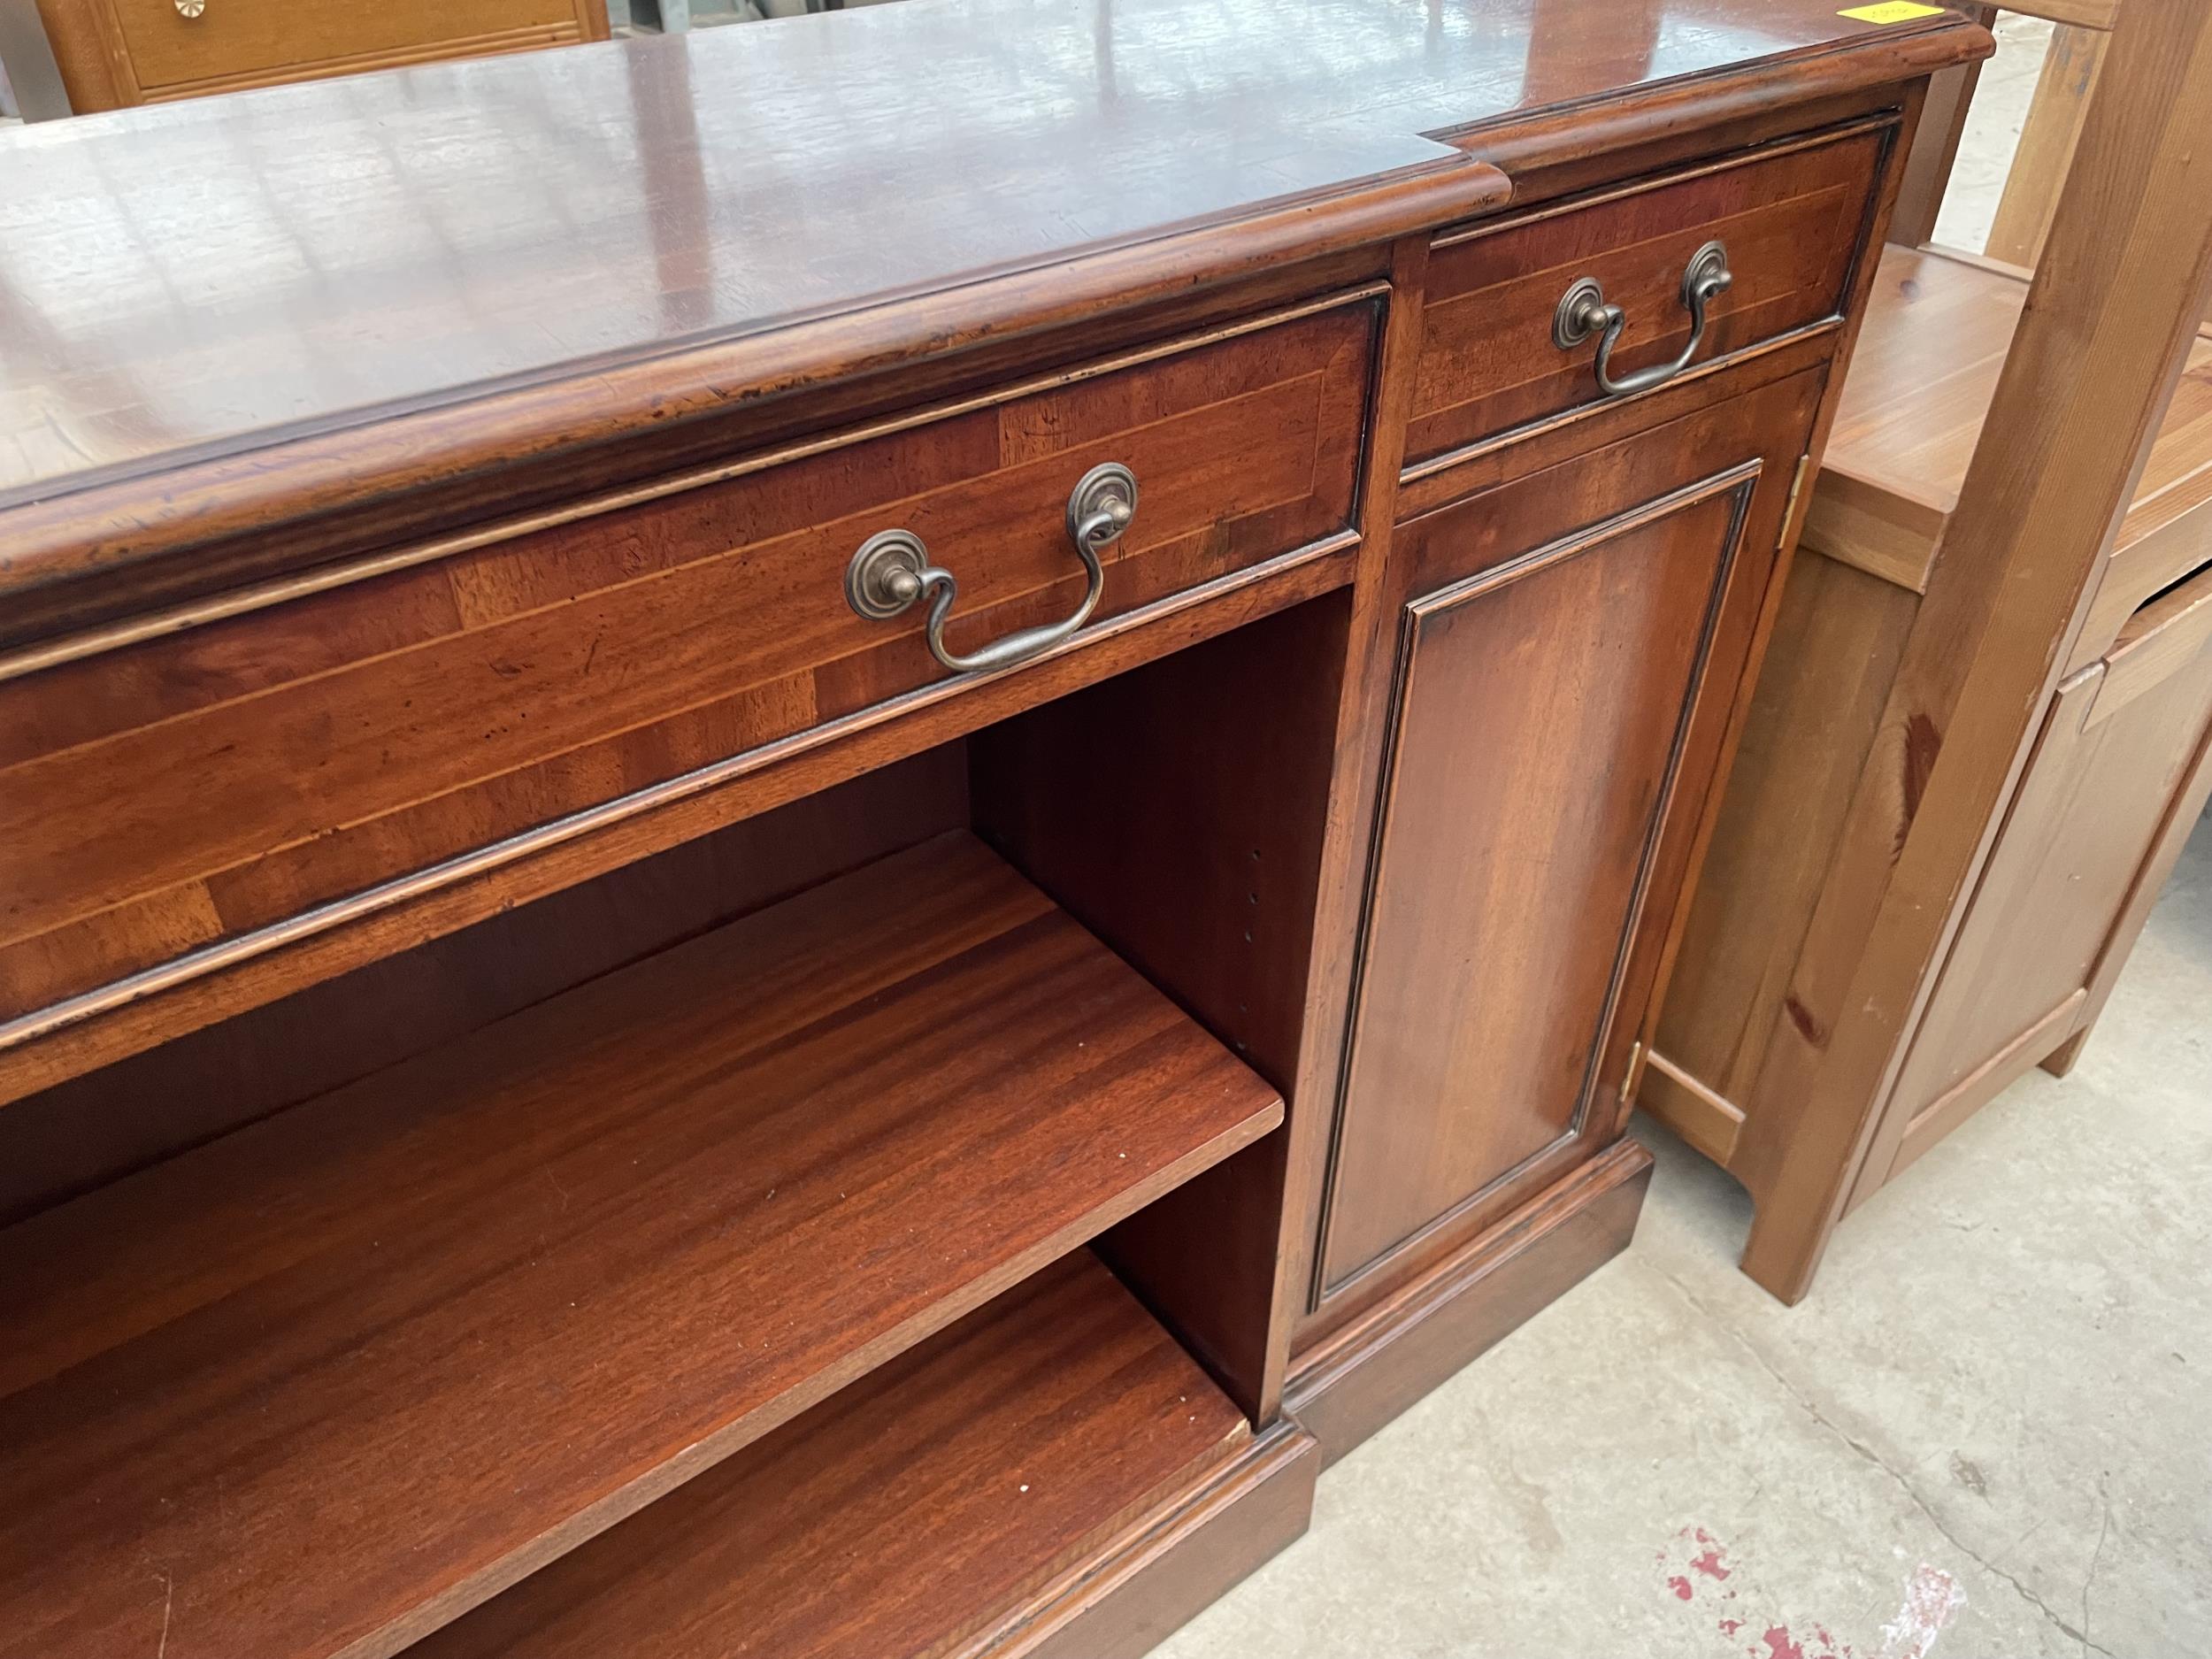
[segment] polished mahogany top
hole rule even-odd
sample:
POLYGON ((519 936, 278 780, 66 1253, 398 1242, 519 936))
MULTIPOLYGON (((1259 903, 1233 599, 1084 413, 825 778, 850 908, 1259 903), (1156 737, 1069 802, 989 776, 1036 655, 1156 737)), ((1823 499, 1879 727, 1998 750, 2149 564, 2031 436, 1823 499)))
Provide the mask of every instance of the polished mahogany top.
POLYGON ((1778 57, 1814 54, 1873 31, 1823 0, 910 0, 848 13, 396 71, 19 128, 0 142, 0 505, 190 453, 355 420, 370 411, 704 336, 754 330, 1224 216, 1441 159, 1428 134, 1778 57))
POLYGON ((421 67, 50 123, 0 134, 0 647, 11 647, 547 500, 585 452, 704 420, 722 433, 765 397, 1496 210, 1511 196, 1510 172, 1584 162, 1781 103, 1893 85, 1988 50, 1986 32, 1948 12, 1881 26, 1841 17, 1836 0, 909 0, 851 13, 421 67))

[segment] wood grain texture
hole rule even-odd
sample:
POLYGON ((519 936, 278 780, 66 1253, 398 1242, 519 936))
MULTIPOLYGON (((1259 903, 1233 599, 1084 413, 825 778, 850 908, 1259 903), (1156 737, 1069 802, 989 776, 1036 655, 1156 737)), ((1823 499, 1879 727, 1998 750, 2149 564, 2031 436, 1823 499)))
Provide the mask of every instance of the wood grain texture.
POLYGON ((1062 1592, 1046 1605, 972 1646, 960 1659, 1141 1659, 1182 1624, 1302 1533, 1310 1520, 1321 1457, 1316 1440, 1289 1418, 1279 1417, 1213 1478, 1168 1514, 1143 1518, 1125 1531, 1118 1548, 1065 1575, 1062 1592))
POLYGON ((1270 1312, 1270 1373, 1280 1382, 1311 1309, 1329 1164, 1334 1141, 1342 1064, 1380 780, 1380 757, 1393 680, 1401 605, 1392 579, 1396 523, 1401 515, 1403 442, 1425 330, 1425 288, 1433 241, 1425 234, 1404 237, 1391 249, 1391 291, 1361 497, 1362 534, 1358 565, 1348 596, 1346 656, 1338 691, 1306 998, 1299 1031, 1297 1075, 1288 1093, 1284 1200, 1277 1243, 1276 1287, 1270 1312))
POLYGON ((1993 411, 1960 490, 1942 560, 1961 580, 1931 582, 1881 719, 1886 743, 1913 746, 1926 786, 1901 818, 1877 776, 1858 789, 1792 987, 1804 1020, 1778 1025, 1758 1087, 1771 1110, 1748 1110, 1739 1165, 1759 1202, 1745 1269, 1786 1301, 1803 1295, 1873 1133, 1904 1046, 2027 752, 2029 740, 2081 624, 2080 603, 2126 518, 2212 291, 2212 198, 2192 167, 2212 142, 2212 13, 2177 0, 2133 0, 2122 14, 2037 277, 1989 408, 1993 411))
MULTIPOLYGON (((11 196, 34 226, 41 202, 80 195, 91 169, 116 179, 79 234, 113 270, 81 274, 96 284, 157 277, 155 259, 209 277, 241 303, 211 340, 207 322, 178 306, 111 316, 93 355, 109 365, 197 365, 200 392, 156 423, 53 362, 19 387, 77 446, 22 423, 0 482, 11 489, 173 451, 541 372, 564 361, 763 325, 1122 238, 1435 159, 1427 130, 1466 131, 1605 95, 1617 102, 1756 61, 1784 76, 1801 59, 1833 58, 1863 85, 1895 76, 1908 42, 1970 34, 1948 19, 1883 31, 1839 16, 1821 0, 1635 0, 1650 22, 1519 0, 1486 11, 1480 27, 1432 30, 1421 14, 1364 0, 1312 0, 1265 9, 1123 1, 1044 14, 1004 0, 987 12, 893 8, 796 29, 720 31, 456 69, 429 68, 356 87, 288 88, 257 100, 239 120, 188 105, 13 145, 11 196), (332 320, 342 295, 413 313, 388 360, 359 359, 332 320), (525 273, 531 281, 503 303, 562 320, 558 335, 487 330, 482 310, 525 273), (841 204, 791 237, 736 238, 803 198, 841 204), (1039 88, 1011 144, 998 89, 1015 65, 1039 88), (263 160, 312 132, 320 165, 269 175, 263 160), (140 146, 166 154, 176 185, 111 166, 140 146), (323 296, 311 311, 291 303, 311 279, 286 269, 303 245, 313 250, 323 296), (246 249, 223 230, 241 211, 271 226, 272 240, 246 249), (726 171, 703 163, 742 143, 754 165, 726 171), (397 226, 403 236, 349 240, 346 225, 397 226), (642 167, 600 166, 602 153, 643 155, 642 167), (956 204, 937 185, 949 177, 975 182, 956 204), (495 222, 471 224, 475 201, 501 207, 495 222)), ((27 294, 23 326, 80 320, 37 286, 27 294)), ((21 247, 27 273, 44 250, 21 247)))
POLYGON ((0 1226, 247 1124, 347 1084, 856 867, 969 822, 964 748, 954 743, 883 768, 477 924, 9 1104, 0 1114, 0 1226))
POLYGON ((1993 258, 2032 268, 2038 262, 2101 68, 2106 36, 2094 29, 2063 25, 2054 31, 2026 119, 2015 150, 1984 251, 1993 258))
POLYGON ((835 447, 784 465, 0 686, 0 1011, 19 1015, 210 945, 944 679, 921 642, 919 615, 875 622, 853 614, 841 589, 845 559, 873 531, 900 526, 920 535, 962 584, 950 642, 956 650, 1072 611, 1085 584, 1064 528, 1067 494, 1095 462, 1121 460, 1140 480, 1139 516, 1108 553, 1107 620, 1348 526, 1374 312, 1358 303, 878 438, 835 447))
POLYGON ((9 364, 29 366, 4 384, 4 638, 37 639, 137 608, 480 520, 488 495, 548 499, 648 432, 650 451, 734 446, 787 394, 1161 300, 1482 212, 1505 198, 1496 169, 1416 134, 1437 129, 1526 165, 1610 156, 1805 98, 1865 94, 1987 50, 1986 34, 1948 15, 1884 29, 1839 18, 1821 0, 1647 0, 1652 27, 1622 30, 1617 13, 1517 0, 1486 10, 1480 28, 1441 30, 1388 0, 1307 0, 1288 8, 1126 0, 1049 13, 1003 0, 1002 12, 881 7, 792 29, 719 31, 257 94, 234 122, 189 104, 11 140, 9 364), (66 290, 50 287, 49 203, 89 200, 102 218, 71 233, 66 290), (1011 105, 1002 90, 1015 73, 1055 93, 1011 105), (788 228, 795 201, 836 207, 788 228), (228 303, 198 310, 177 296, 213 290, 228 303), (169 474, 157 503, 129 478, 169 474), (88 291, 145 301, 86 310, 88 291), (119 195, 93 188, 96 177, 138 180, 119 195), (123 160, 141 146, 160 152, 157 168, 123 160))
POLYGON ((323 907, 291 923, 207 949, 0 1028, 0 1102, 31 1093, 573 885, 972 732, 1018 711, 1339 588, 1347 579, 1357 538, 1348 532, 1083 630, 1068 644, 1006 674, 941 679, 905 696, 681 775, 663 784, 323 907))
MULTIPOLYGON (((1657 1033, 1655 1050, 1731 1105, 1740 1125, 1776 1021, 1782 1018, 1801 947, 1909 636, 1916 603, 1911 594, 1847 565, 1814 554, 1794 562, 1688 918, 1657 1033)), ((1647 1088, 1640 1102, 1695 1144, 1705 1145, 1694 1104, 1678 1113, 1676 1096, 1660 1086, 1647 1088)), ((1900 802, 1923 782, 1901 761, 1890 778, 1900 802)))
POLYGON ((72 4, 67 0, 35 0, 34 9, 52 50, 70 108, 79 111, 111 110, 129 101, 130 84, 112 15, 103 6, 72 4))
POLYGON ((1330 1337, 1301 1351, 1286 1392, 1286 1409, 1320 1440, 1325 1460, 1335 1461, 1629 1245, 1649 1179, 1652 1157, 1638 1141, 1624 1139, 1568 1174, 1330 1337))
MULTIPOLYGON (((1947 956, 1867 1157, 1871 1185, 1902 1168, 1932 1138, 1900 1155, 1909 1129, 1932 1102, 2063 1003, 2083 994, 2112 936, 2177 793, 2195 767, 2212 716, 2212 661, 2198 657, 2173 660, 2163 678, 2109 718, 2086 723, 2105 698, 2111 671, 2091 670, 2062 686, 1947 956)), ((2053 1032, 2045 1051, 2070 1030, 2070 1022, 2053 1032)), ((1962 1110, 1941 1125, 1946 1132, 1966 1116, 1962 1110)))
POLYGON ((0 1430, 11 1448, 0 1540, 0 1650, 53 1659, 155 1647, 166 1624, 168 1653, 391 1654, 769 1431, 1281 1120, 1276 1094, 973 840, 958 834, 878 864, 0 1234, 10 1348, 0 1369, 0 1430))
POLYGON ((2147 849, 2135 881, 2087 979, 2085 998, 2066 1041, 2040 1061, 2047 1071, 2064 1077, 2079 1058, 2148 918, 2212 797, 2212 725, 2208 725, 2190 772, 2169 803, 2164 819, 2147 849))
MULTIPOLYGON (((1394 700, 1394 672, 1404 600, 1410 593, 1402 559, 1392 559, 1395 541, 1376 533, 1363 544, 1362 572, 1353 589, 1353 654, 1341 710, 1310 1001, 1292 1115, 1292 1190, 1279 1330, 1287 1330, 1294 1352, 1302 1352, 1344 1317, 1344 1298, 1325 1315, 1316 1309, 1317 1257, 1334 1118, 1297 1111, 1294 1101, 1332 1097, 1339 1087, 1380 787, 1383 735, 1394 700)), ((1677 425, 1685 451, 1727 443, 1715 434, 1732 419, 1724 406, 1793 380, 1822 378, 1837 336, 1819 334, 1758 355, 1724 371, 1541 427, 1517 440, 1402 484, 1394 460, 1363 498, 1382 520, 1417 517, 1595 454, 1614 455, 1658 427, 1677 425)), ((1394 311, 1384 351, 1416 356, 1420 334, 1417 311, 1394 311)), ((1429 249, 1425 239, 1402 246, 1398 266, 1407 288, 1417 288, 1429 249)), ((1786 438, 1799 416, 1777 410, 1768 412, 1777 441, 1786 438)), ((1647 481, 1655 495, 1687 480, 1659 468, 1647 481)), ((1405 401, 1383 405, 1385 422, 1402 425, 1405 401)), ((1411 379, 1386 375, 1402 400, 1411 379)), ((1451 580, 1449 570, 1424 580, 1431 588, 1451 580)), ((1744 695, 1740 674, 1732 689, 1744 695)))
MULTIPOLYGON (((1975 60, 1938 73, 1928 81, 1924 104, 1901 180, 1896 205, 1887 230, 1887 241, 1915 247, 1932 240, 1962 138, 1984 60, 1975 60)), ((1988 28, 1993 25, 1998 11, 1991 4, 1964 4, 1956 8, 1988 28)))
POLYGON ((2091 727, 2117 715, 2139 698, 2156 691, 2175 675, 2187 670, 2212 641, 2212 570, 2205 570, 2164 593, 2136 612, 2124 626, 2104 660, 2105 672, 2083 724, 2091 727))
MULTIPOLYGON (((972 772, 979 833, 1284 1094, 1294 1114, 1311 952, 1348 609, 1341 593, 1296 608, 977 734, 972 772)), ((1286 1136, 1271 1136, 1165 1196, 1100 1240, 1100 1251, 1259 1422, 1274 1415, 1281 1358, 1270 1348, 1286 1170, 1286 1136)))
POLYGON ((1724 1165, 1732 1156, 1745 1118, 1740 1109, 1669 1058, 1664 1051, 1655 1048, 1646 1055, 1646 1064, 1638 1085, 1638 1105, 1668 1125, 1688 1144, 1710 1159, 1724 1165))
MULTIPOLYGON (((1924 593, 1983 431, 2028 290, 2025 274, 1944 252, 1886 247, 1853 368, 1817 481, 1806 534, 1808 546, 1924 593)), ((2083 634, 2085 661, 2100 655, 2121 621, 2147 597, 2212 557, 2212 518, 2195 522, 2196 510, 2212 499, 2212 340, 2193 348, 2108 558, 2095 626, 2083 634)))
MULTIPOLYGON (((1570 533, 1533 557, 1413 601, 1407 618, 1401 684, 1323 1261, 1328 1292, 1578 1133, 1596 1087, 1626 951, 1711 622, 1739 545, 1752 478, 1732 478, 1619 521, 1570 533), (1501 672, 1541 646, 1541 671, 1501 672)), ((1415 523, 1414 536, 1459 536, 1505 515, 1482 499, 1449 529, 1415 523)))
POLYGON ((1893 1150, 1884 1143, 1878 1148, 1886 1158, 1880 1166, 1871 1160, 1863 1164, 1847 1208, 1855 1208, 2016 1081, 2052 1055, 2081 1018, 2087 1001, 2087 990, 2078 987, 2029 1025, 1987 1056, 1943 1093, 1903 1120, 1893 1150))
POLYGON ((2142 605, 2176 583, 2212 564, 2212 336, 2200 334, 2172 396, 2141 481, 2109 554, 2100 569, 2070 658, 2070 667, 2082 664, 2116 644, 2142 605))
MULTIPOLYGON (((964 835, 928 842, 627 966, 614 959, 674 919, 658 908, 454 1015, 493 1021, 0 1233, 0 1653, 384 1655, 426 1637, 468 1651, 884 1651, 1121 1659, 1303 1525, 1316 1448, 1273 1417, 1314 1246, 1300 1234, 1326 1154, 1400 618, 1471 580, 1455 703, 1526 787, 1478 800, 1524 884, 1556 844, 1571 855, 1518 961, 1586 972, 1579 1128, 1332 1307, 1338 1423, 1371 1422, 1624 1242, 1647 1160, 1616 1141, 1674 908, 1736 710, 1846 303, 1633 405, 1589 409, 1400 489, 1436 231, 1498 208, 1509 154, 1546 202, 1818 126, 1833 142, 1755 164, 1808 167, 1910 125, 1917 77, 1986 46, 1970 24, 1866 28, 1808 0, 1505 1, 1459 17, 1374 1, 918 4, 864 17, 564 56, 403 77, 408 93, 242 97, 234 124, 138 114, 92 127, 65 165, 30 139, 37 202, 117 150, 207 159, 194 206, 147 188, 131 249, 81 239, 118 293, 244 202, 277 254, 239 227, 169 337, 33 294, 1 236, 0 338, 38 396, 0 441, 0 675, 35 719, 0 723, 0 803, 31 782, 65 811, 4 821, 0 914, 37 997, 0 1066, 0 1093, 70 1074, 401 951, 445 972, 481 959, 443 935, 534 898, 589 927, 582 881, 1015 716, 977 747, 972 815, 1068 902, 1064 911, 964 835), (948 683, 913 643, 847 634, 835 580, 857 539, 895 512, 966 580, 958 644, 1072 603, 1057 511, 1076 472, 1129 444, 1146 492, 1099 624, 1022 672, 948 683), (1052 1262, 1089 1238, 1149 1318, 1054 1317, 1052 1262), (526 149, 589 180, 548 207, 510 178, 526 149), (1010 1290, 1023 1317, 923 1345, 1010 1290), (1594 715, 1547 749, 1534 725, 1585 693, 1594 715), (282 262, 336 242, 309 303, 282 262), (328 157, 401 158, 336 190, 328 157), (282 163, 317 145, 319 197, 282 163)), ((1895 157, 1877 155, 1845 212, 1766 240, 1814 263, 1880 212, 1895 157)), ((855 846, 754 841, 741 904, 855 846)), ((1685 234, 1697 202, 1643 220, 1579 202, 1596 240, 1685 234)), ((865 830, 897 840, 941 807, 935 770, 865 830)), ((1466 803, 1463 780, 1402 772, 1391 783, 1466 803)), ((350 1033, 335 1070, 378 1056, 350 1033)))
POLYGON ((1393 582, 1402 611, 1396 704, 1362 930, 1360 966, 1316 1290, 1324 1314, 1307 1339, 1438 1258, 1620 1133, 1613 1105, 1644 1029, 1670 926, 1755 637, 1800 447, 1809 440, 1824 377, 1817 369, 1756 388, 1414 519, 1397 532, 1393 582), (1517 678, 1501 666, 1541 659, 1544 670, 1517 678))
POLYGON ((1226 226, 1209 225, 1024 271, 724 342, 552 379, 227 457, 167 474, 159 501, 149 503, 143 480, 125 479, 5 511, 10 540, 0 552, 0 640, 20 644, 0 657, 3 679, 397 568, 404 568, 660 495, 724 472, 718 463, 790 440, 810 441, 863 416, 892 425, 931 396, 972 397, 1115 348, 1156 344, 1163 331, 1217 326, 1374 273, 1374 243, 1502 199, 1507 185, 1494 170, 1470 163, 1397 177, 1319 203, 1282 204, 1226 226))
POLYGON ((739 1652, 842 1659, 943 1655, 1037 1600, 1072 1563, 1108 1552, 1125 1525, 1209 1482, 1251 1441, 1251 1426, 1182 1349, 1092 1256, 1081 1250, 1041 1271, 943 1333, 410 1650, 416 1659, 717 1659, 739 1652))
POLYGON ((1409 461, 1427 461, 1552 415, 1604 401, 1593 372, 1594 344, 1563 351, 1551 337, 1555 309, 1575 280, 1592 276, 1628 315, 1617 375, 1675 358, 1689 338, 1689 318, 1679 296, 1684 272, 1699 247, 1716 238, 1726 242, 1734 284, 1712 307, 1700 365, 1709 369, 1753 344, 1840 317, 1894 124, 1808 147, 1801 141, 1586 201, 1574 200, 1442 243, 1431 262, 1423 351, 1407 441, 1409 461))

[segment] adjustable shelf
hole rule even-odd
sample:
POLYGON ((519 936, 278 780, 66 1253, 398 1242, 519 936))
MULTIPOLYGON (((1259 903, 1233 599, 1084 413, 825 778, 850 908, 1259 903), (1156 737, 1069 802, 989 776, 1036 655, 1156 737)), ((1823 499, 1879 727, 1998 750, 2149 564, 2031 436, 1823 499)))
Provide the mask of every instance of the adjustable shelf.
POLYGON ((1251 1439, 1243 1415, 1087 1250, 1078 1252, 411 1649, 406 1659, 866 1659, 943 1653, 991 1629, 1129 1523, 1235 1455, 1251 1439))
POLYGON ((393 1654, 800 1414, 1281 1121, 1275 1092, 978 841, 956 833, 858 871, 0 1233, 0 1651, 49 1659, 393 1654))

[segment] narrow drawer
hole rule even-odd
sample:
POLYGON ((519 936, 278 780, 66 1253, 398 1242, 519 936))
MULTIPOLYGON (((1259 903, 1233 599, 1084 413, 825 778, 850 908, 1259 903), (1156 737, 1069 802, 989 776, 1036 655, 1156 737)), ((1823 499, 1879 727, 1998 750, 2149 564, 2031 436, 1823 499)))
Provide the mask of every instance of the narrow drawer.
POLYGON ((426 48, 526 30, 547 38, 582 38, 573 0, 374 0, 368 4, 341 4, 328 0, 204 0, 190 16, 175 0, 98 0, 111 6, 127 48, 134 76, 142 88, 150 89, 219 79, 261 77, 297 65, 329 63, 365 57, 413 56, 426 48))
POLYGON ((1413 467, 1550 418, 1609 402, 1595 369, 1603 327, 1569 346, 1555 338, 1555 321, 1570 291, 1586 280, 1624 317, 1607 367, 1617 383, 1687 355, 1685 372, 1726 360, 1763 342, 1841 315, 1875 204, 1875 185, 1895 127, 1886 123, 1686 171, 1599 198, 1578 200, 1438 239, 1431 261, 1424 339, 1406 449, 1413 467), (1707 323, 1696 341, 1685 280, 1700 252, 1716 242, 1730 283, 1705 305, 1707 323))
POLYGON ((924 603, 887 619, 864 618, 848 603, 848 565, 879 532, 910 531, 958 584, 944 643, 955 654, 1071 617, 1090 586, 1069 534, 1071 492, 1101 463, 1126 466, 1138 487, 1133 518, 1102 551, 1102 592, 1091 622, 1145 607, 1349 528, 1379 301, 1365 296, 1276 316, 728 467, 678 493, 581 506, 574 518, 503 541, 0 684, 0 1018, 18 1015, 831 721, 952 677, 924 643, 924 603))
POLYGON ((2099 580, 2070 669, 2080 667, 2100 657, 2134 624, 2139 607, 2212 562, 2212 340, 2200 338, 2193 346, 2099 580))

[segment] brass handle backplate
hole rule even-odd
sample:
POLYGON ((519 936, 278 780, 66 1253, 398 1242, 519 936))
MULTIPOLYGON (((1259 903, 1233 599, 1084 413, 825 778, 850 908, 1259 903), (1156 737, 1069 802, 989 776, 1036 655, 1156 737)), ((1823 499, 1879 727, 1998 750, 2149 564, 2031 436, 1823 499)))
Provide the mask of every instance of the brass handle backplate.
POLYGON ((979 673, 1004 668, 1043 652, 1074 634, 1093 613, 1102 593, 1103 573, 1099 551, 1119 537, 1133 519, 1139 491, 1133 472, 1119 463, 1103 463, 1087 472, 1070 495, 1065 518, 1067 534, 1089 578, 1086 595, 1074 612, 1059 622, 1018 631, 967 654, 952 652, 942 635, 956 595, 956 581, 951 571, 933 565, 921 539, 905 528, 887 529, 867 538, 849 561, 844 584, 849 606, 863 618, 882 619, 900 615, 926 594, 931 597, 925 637, 936 661, 956 672, 979 673))
POLYGON ((1599 337, 1594 372, 1601 389, 1609 397, 1626 397, 1663 385, 1687 368, 1703 347, 1711 302, 1733 284, 1724 243, 1715 240, 1701 246, 1688 263, 1679 288, 1681 303, 1693 319, 1691 337, 1677 358, 1615 380, 1611 372, 1611 358, 1627 319, 1622 308, 1606 302, 1600 282, 1590 277, 1578 278, 1563 295, 1554 314, 1553 341, 1561 350, 1571 350, 1594 334, 1599 337))

